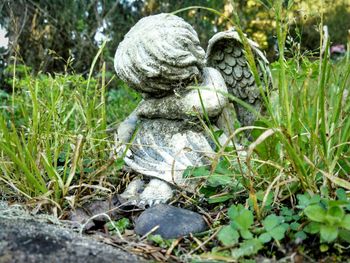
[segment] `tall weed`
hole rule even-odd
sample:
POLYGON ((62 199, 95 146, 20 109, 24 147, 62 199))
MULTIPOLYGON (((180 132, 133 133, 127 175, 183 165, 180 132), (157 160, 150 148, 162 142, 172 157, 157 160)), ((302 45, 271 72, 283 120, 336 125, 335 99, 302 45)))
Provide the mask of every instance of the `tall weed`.
MULTIPOLYGON (((17 75, 13 74, 13 88, 12 95, 4 93, 0 106, 0 186, 3 193, 7 193, 10 197, 23 196, 27 199, 38 199, 61 208, 69 202, 72 206, 79 198, 81 193, 88 194, 92 188, 97 192, 108 192, 114 186, 103 187, 107 185, 106 176, 113 174, 114 157, 110 155, 112 151, 112 141, 107 131, 108 123, 114 125, 128 114, 138 101, 138 97, 126 87, 122 86, 116 91, 107 92, 106 89, 110 82, 107 83, 105 76, 105 67, 103 64, 99 78, 92 78, 92 72, 86 80, 82 75, 55 74, 54 76, 42 74, 32 76, 26 73, 17 75), (132 100, 125 101, 124 95, 129 96, 132 100), (120 109, 117 115, 114 108, 120 109)), ((22 70, 24 66, 17 65, 13 72, 18 68, 22 70)), ((97 54, 93 66, 95 65, 99 54, 97 54)))

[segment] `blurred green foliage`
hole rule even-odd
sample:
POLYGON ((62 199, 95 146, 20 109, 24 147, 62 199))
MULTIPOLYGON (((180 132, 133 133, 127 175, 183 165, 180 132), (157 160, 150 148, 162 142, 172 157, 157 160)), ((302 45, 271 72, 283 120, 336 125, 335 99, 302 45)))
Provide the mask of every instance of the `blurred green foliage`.
POLYGON ((79 74, 38 74, 34 76, 29 73, 30 69, 20 64, 15 69, 11 64, 5 71, 15 72, 11 83, 14 92, 8 93, 0 89, 0 192, 6 192, 7 196, 16 198, 19 192, 25 197, 36 196, 43 194, 55 201, 60 208, 67 205, 65 198, 71 186, 81 180, 91 183, 95 180, 99 180, 102 174, 114 175, 119 168, 114 164, 114 158, 109 157, 113 147, 113 136, 107 130, 125 118, 136 106, 139 101, 139 96, 132 90, 125 85, 121 85, 116 89, 106 92, 107 85, 104 79, 104 70, 95 78, 86 78, 79 74), (12 189, 3 186, 11 184, 17 186, 12 189), (105 169, 100 169, 103 165, 105 169))
MULTIPOLYGON (((260 44, 262 48, 266 50, 270 58, 274 58, 275 32, 275 24, 272 0, 181 0, 177 1, 163 0, 136 0, 132 1, 122 0, 115 1, 109 0, 71 1, 22 0, 14 1, 6 0, 0 3, 0 24, 7 29, 11 45, 8 51, 0 50, 0 68, 4 68, 7 64, 14 63, 11 59, 14 55, 18 56, 18 61, 30 67, 36 72, 63 72, 67 71, 87 74, 91 62, 101 43, 102 39, 109 39, 101 63, 106 62, 107 71, 113 72, 113 55, 118 44, 129 29, 141 18, 148 15, 164 12, 171 12, 189 6, 201 6, 215 9, 231 18, 234 11, 239 14, 242 27, 248 35, 260 44)), ((346 0, 297 0, 293 1, 285 1, 286 5, 291 3, 295 5, 288 15, 294 18, 289 26, 289 34, 297 41, 301 41, 301 50, 316 50, 319 46, 319 24, 323 18, 323 23, 328 25, 331 39, 335 43, 346 43, 347 31, 350 27, 350 2, 346 0)), ((224 30, 230 26, 225 19, 205 10, 193 9, 177 14, 183 17, 194 26, 205 49, 208 39, 216 32, 224 30)))

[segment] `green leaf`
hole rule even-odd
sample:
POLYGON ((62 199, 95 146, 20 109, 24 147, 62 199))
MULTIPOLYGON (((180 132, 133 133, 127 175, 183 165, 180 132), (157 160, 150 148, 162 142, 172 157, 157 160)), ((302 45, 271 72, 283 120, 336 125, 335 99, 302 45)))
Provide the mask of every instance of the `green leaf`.
POLYGON ((325 225, 321 225, 320 230, 321 239, 324 241, 329 243, 333 241, 337 238, 338 234, 338 228, 334 226, 325 225))
POLYGON ((328 201, 328 205, 329 207, 340 206, 345 206, 349 204, 349 202, 348 201, 340 200, 330 200, 328 201))
POLYGON ((346 214, 341 222, 341 227, 346 228, 344 229, 350 230, 350 214, 347 214, 347 216, 346 214))
POLYGON ((184 171, 183 176, 184 178, 193 177, 205 177, 210 175, 210 172, 206 166, 203 166, 199 167, 189 167, 184 171))
POLYGON ((292 222, 290 225, 291 229, 295 231, 297 231, 300 225, 300 223, 296 222, 292 222))
POLYGON ((274 228, 281 223, 283 219, 281 217, 274 215, 276 214, 271 214, 264 219, 262 223, 265 229, 268 231, 272 230, 274 228))
POLYGON ((214 134, 215 138, 219 138, 224 132, 221 130, 217 130, 213 132, 215 133, 214 134))
POLYGON ((217 203, 221 203, 233 198, 234 196, 231 194, 228 194, 224 195, 216 197, 211 197, 208 199, 208 203, 210 204, 217 203))
POLYGON ((173 241, 172 239, 163 239, 160 235, 156 234, 158 235, 150 235, 146 238, 151 241, 152 241, 157 244, 161 247, 163 248, 167 248, 170 247, 173 241))
POLYGON ((253 237, 253 235, 249 230, 243 229, 239 231, 241 232, 240 233, 242 237, 242 238, 247 239, 252 239, 253 237))
POLYGON ((255 254, 263 247, 261 241, 257 239, 252 239, 248 240, 245 240, 242 244, 241 242, 240 248, 231 250, 231 254, 234 259, 238 259, 245 256, 250 256, 255 254))
POLYGON ((250 228, 250 227, 254 222, 254 216, 252 212, 250 210, 246 209, 243 209, 239 211, 239 213, 231 223, 233 226, 240 230, 246 230, 250 228))
POLYGON ((320 195, 316 194, 312 196, 311 197, 309 202, 311 202, 308 204, 312 205, 310 204, 316 204, 320 202, 321 200, 321 199, 320 195))
POLYGON ((304 231, 300 231, 296 233, 294 237, 299 239, 304 240, 308 237, 307 236, 304 231))
POLYGON ((0 90, 0 98, 2 99, 6 99, 10 97, 9 94, 2 90, 0 90))
POLYGON ((299 215, 293 215, 292 218, 292 220, 297 221, 302 217, 299 215))
POLYGON ((310 222, 304 229, 304 230, 306 233, 315 234, 319 232, 320 232, 320 230, 321 224, 316 222, 310 222))
POLYGON ((195 168, 193 171, 192 176, 194 177, 198 177, 209 176, 210 172, 206 166, 202 166, 202 167, 195 168))
POLYGON ((231 169, 230 171, 230 166, 231 166, 230 162, 225 159, 223 159, 223 160, 219 162, 215 170, 215 173, 219 174, 223 174, 223 175, 232 173, 231 169))
POLYGON ((297 207, 301 209, 303 209, 307 207, 310 203, 310 195, 308 194, 302 194, 304 195, 298 194, 297 197, 298 201, 298 205, 297 207))
MULTIPOLYGON (((24 174, 25 175, 25 179, 32 185, 35 190, 39 190, 43 194, 47 192, 48 190, 46 187, 43 177, 42 178, 39 171, 36 175, 35 171, 31 171, 29 163, 22 160, 12 148, 14 148, 10 145, 7 145, 1 142, 0 143, 0 149, 8 156, 11 161, 17 165, 24 174), (10 146, 12 147, 7 147, 10 146)), ((26 152, 25 149, 24 152, 26 152)))
POLYGON ((293 211, 290 209, 286 207, 282 207, 281 212, 282 215, 285 216, 292 216, 293 215, 293 211))
POLYGON ((124 167, 125 163, 123 159, 121 158, 120 158, 115 161, 116 169, 119 170, 120 170, 124 167))
POLYGON ((201 187, 199 191, 200 191, 200 193, 204 195, 207 198, 211 196, 216 194, 217 193, 216 189, 217 190, 216 188, 208 186, 205 186, 201 187))
POLYGON ((239 212, 238 207, 241 205, 235 206, 236 205, 231 205, 230 208, 229 208, 227 213, 231 221, 234 221, 239 214, 239 212))
POLYGON ((343 219, 345 214, 344 210, 340 207, 339 206, 335 206, 328 209, 326 217, 326 221, 331 225, 339 224, 343 219))
POLYGON ((326 198, 328 199, 329 197, 329 191, 328 187, 322 186, 320 188, 321 195, 326 198))
POLYGON ((225 246, 231 246, 238 243, 239 238, 239 234, 237 230, 234 229, 230 226, 225 226, 219 231, 218 236, 218 238, 222 243, 225 246))
POLYGON ((207 181, 208 185, 212 187, 225 186, 232 184, 233 180, 232 181, 232 177, 224 175, 216 175, 214 174, 209 176, 207 181))
POLYGON ((320 247, 320 251, 323 253, 328 251, 329 250, 329 246, 326 244, 321 244, 320 247))
POLYGON ((127 218, 123 218, 121 219, 116 222, 116 226, 120 229, 123 229, 124 230, 131 226, 130 220, 127 218))
POLYGON ((282 223, 281 226, 282 227, 285 229, 286 232, 290 227, 291 226, 287 223, 282 223))
POLYGON ((348 230, 343 230, 343 229, 339 231, 339 236, 340 238, 348 243, 350 243, 350 231, 348 230))
POLYGON ((321 199, 320 196, 321 195, 316 194, 312 196, 309 195, 311 194, 306 193, 304 194, 298 194, 297 197, 298 201, 298 205, 296 207, 300 209, 303 209, 312 204, 314 204, 319 203, 321 199))
POLYGON ((131 226, 131 224, 128 218, 123 218, 117 221, 113 221, 113 225, 111 222, 108 222, 106 225, 109 231, 113 231, 117 229, 120 233, 124 233, 125 229, 126 229, 131 226))
POLYGON ((304 212, 309 219, 316 222, 323 222, 325 221, 326 213, 325 209, 323 209, 320 205, 316 204, 315 205, 311 205, 305 208, 304 211, 304 212))
POLYGON ((269 233, 264 233, 259 236, 259 240, 263 243, 267 243, 271 241, 272 237, 269 233))
POLYGON ((283 239, 285 234, 286 230, 283 226, 278 226, 274 228, 269 231, 269 233, 275 240, 279 240, 283 239))
POLYGON ((338 188, 336 191, 336 195, 338 199, 338 200, 347 201, 347 196, 346 191, 342 188, 338 188))
MULTIPOLYGON (((269 192, 266 199, 265 206, 266 207, 270 206, 273 202, 274 198, 274 196, 273 192, 269 192)), ((263 191, 258 191, 256 194, 257 199, 262 202, 264 200, 265 196, 266 193, 263 191)))

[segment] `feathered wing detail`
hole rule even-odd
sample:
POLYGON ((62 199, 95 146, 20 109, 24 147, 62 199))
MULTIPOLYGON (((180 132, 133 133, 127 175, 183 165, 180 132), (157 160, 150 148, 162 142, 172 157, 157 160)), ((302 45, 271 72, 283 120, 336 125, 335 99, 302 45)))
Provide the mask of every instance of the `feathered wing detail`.
POLYGON ((144 118, 137 132, 133 142, 124 160, 127 165, 133 170, 141 174, 157 178, 191 191, 191 187, 195 186, 190 180, 183 178, 183 174, 187 167, 196 167, 210 164, 210 160, 215 156, 214 146, 209 143, 208 139, 201 130, 193 130, 193 126, 183 121, 160 119, 150 119, 144 118))
MULTIPOLYGON (((206 56, 208 66, 215 68, 220 71, 226 83, 229 92, 236 97, 249 104, 259 112, 263 111, 263 100, 258 86, 256 85, 254 77, 249 67, 244 51, 243 45, 238 34, 239 33, 232 29, 231 30, 215 34, 209 41, 206 56)), ((268 67, 268 61, 259 49, 257 44, 253 40, 248 40, 254 54, 261 81, 264 79, 264 73, 267 77, 270 81, 270 73, 268 67)), ((240 104, 233 102, 236 111, 237 117, 242 126, 246 126, 253 125, 256 118, 255 114, 248 110, 240 104)))

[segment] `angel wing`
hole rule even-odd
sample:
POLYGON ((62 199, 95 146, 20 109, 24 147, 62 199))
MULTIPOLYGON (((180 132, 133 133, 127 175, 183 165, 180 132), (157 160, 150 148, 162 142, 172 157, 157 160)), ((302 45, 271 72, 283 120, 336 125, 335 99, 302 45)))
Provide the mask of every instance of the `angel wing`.
MULTIPOLYGON (((262 96, 258 87, 255 82, 254 77, 249 67, 246 59, 242 42, 237 31, 231 28, 231 30, 215 34, 209 41, 207 51, 206 53, 207 65, 216 69, 221 73, 226 83, 228 90, 231 94, 254 107, 258 112, 262 112, 264 108, 262 96)), ((250 45, 255 56, 256 64, 258 68, 260 78, 263 82, 264 75, 265 73, 270 82, 271 76, 268 66, 269 62, 259 49, 258 44, 253 41, 248 39, 249 45, 250 45)), ((236 112, 237 117, 242 126, 249 126, 254 124, 256 117, 254 113, 248 110, 240 104, 233 102, 236 112)))

